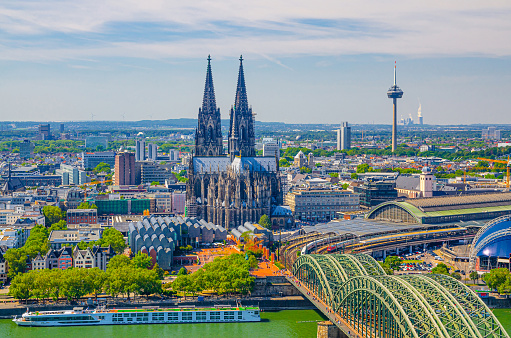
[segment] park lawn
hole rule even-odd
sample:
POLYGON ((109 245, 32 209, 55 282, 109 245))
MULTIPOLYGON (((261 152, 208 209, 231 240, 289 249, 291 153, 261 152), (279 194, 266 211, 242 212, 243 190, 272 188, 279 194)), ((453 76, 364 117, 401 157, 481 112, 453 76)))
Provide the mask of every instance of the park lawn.
POLYGON ((504 328, 508 333, 511 332, 511 309, 492 309, 493 312, 504 328))

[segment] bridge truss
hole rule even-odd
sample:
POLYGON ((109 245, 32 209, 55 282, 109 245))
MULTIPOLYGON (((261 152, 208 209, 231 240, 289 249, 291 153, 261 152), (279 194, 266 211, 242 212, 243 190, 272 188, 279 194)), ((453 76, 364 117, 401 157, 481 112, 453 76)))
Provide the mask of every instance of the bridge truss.
POLYGON ((434 337, 447 338, 465 338, 510 337, 491 311, 473 291, 452 277, 432 274, 424 275, 404 275, 396 276, 386 275, 381 265, 369 255, 361 254, 342 254, 320 255, 309 254, 300 256, 293 265, 293 274, 304 286, 322 300, 350 327, 363 337, 400 337, 430 338, 434 337))

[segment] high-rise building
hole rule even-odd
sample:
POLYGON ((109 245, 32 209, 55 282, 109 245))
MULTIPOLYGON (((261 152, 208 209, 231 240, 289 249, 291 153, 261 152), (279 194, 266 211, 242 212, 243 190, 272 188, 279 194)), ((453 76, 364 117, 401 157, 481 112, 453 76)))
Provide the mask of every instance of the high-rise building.
POLYGON ((50 124, 40 124, 38 128, 39 134, 39 139, 44 140, 51 140, 52 138, 50 128, 50 124))
POLYGON ((341 128, 337 131, 337 150, 346 150, 351 149, 351 128, 352 127, 348 126, 348 122, 342 122, 341 128))
POLYGON ((136 142, 135 157, 136 161, 143 161, 146 159, 145 146, 145 141, 143 140, 137 140, 136 142))
POLYGON ((87 136, 85 139, 85 147, 88 148, 96 150, 98 146, 103 148, 103 150, 107 149, 108 147, 108 138, 104 136, 87 136))
POLYGON ((263 140, 263 156, 266 157, 268 156, 277 157, 277 159, 280 159, 280 144, 278 140, 276 141, 273 139, 267 139, 263 140))
POLYGON ((132 185, 136 184, 135 181, 136 176, 135 173, 136 169, 135 164, 135 154, 127 152, 123 152, 116 155, 115 160, 115 174, 114 185, 132 185))
POLYGON ((495 127, 488 127, 487 129, 483 129, 482 132, 482 137, 483 139, 494 140, 500 140, 501 138, 501 131, 496 129, 495 127))
POLYGON ((20 143, 20 157, 23 159, 28 159, 32 157, 33 156, 34 144, 28 140, 24 140, 24 141, 20 143))
POLYGON ((396 151, 397 143, 397 99, 402 97, 403 95, 403 91, 397 86, 396 81, 396 65, 395 63, 394 72, 394 82, 393 86, 390 87, 387 93, 388 97, 393 99, 393 113, 392 136, 392 152, 396 151))
POLYGON ((60 133, 64 133, 64 123, 61 123, 60 126, 60 133))
POLYGON ((158 148, 156 144, 154 144, 150 143, 149 145, 148 143, 148 155, 147 159, 149 160, 156 161, 157 159, 157 150, 158 148))
POLYGON ((82 160, 84 169, 93 169, 102 162, 108 164, 112 169, 115 165, 115 152, 102 152, 88 153, 82 152, 82 160))

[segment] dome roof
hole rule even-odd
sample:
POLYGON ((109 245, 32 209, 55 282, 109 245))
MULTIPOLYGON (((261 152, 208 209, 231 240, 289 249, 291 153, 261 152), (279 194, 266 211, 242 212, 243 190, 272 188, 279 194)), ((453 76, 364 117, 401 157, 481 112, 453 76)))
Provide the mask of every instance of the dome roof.
POLYGON ((422 169, 422 173, 425 174, 431 173, 432 171, 430 167, 426 166, 425 165, 422 169))
POLYGON ((479 230, 475 237, 472 245, 471 256, 485 256, 509 258, 511 253, 511 216, 508 215, 500 217, 489 222, 479 230))

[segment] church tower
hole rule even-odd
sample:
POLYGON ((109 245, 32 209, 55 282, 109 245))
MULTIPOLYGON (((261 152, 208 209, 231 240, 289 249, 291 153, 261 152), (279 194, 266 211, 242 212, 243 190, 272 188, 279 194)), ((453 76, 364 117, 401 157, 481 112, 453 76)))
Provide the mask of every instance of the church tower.
POLYGON ((222 135, 221 128, 220 109, 216 107, 216 103, 211 66, 211 58, 208 54, 208 62, 202 108, 199 108, 198 119, 198 126, 196 130, 195 141, 195 156, 219 156, 223 155, 222 135))
POLYGON ((230 110, 229 150, 229 154, 232 160, 235 156, 250 157, 255 157, 255 144, 254 121, 251 107, 249 107, 248 103, 242 60, 243 62, 242 56, 240 56, 240 64, 238 78, 237 88, 234 106, 230 110))

